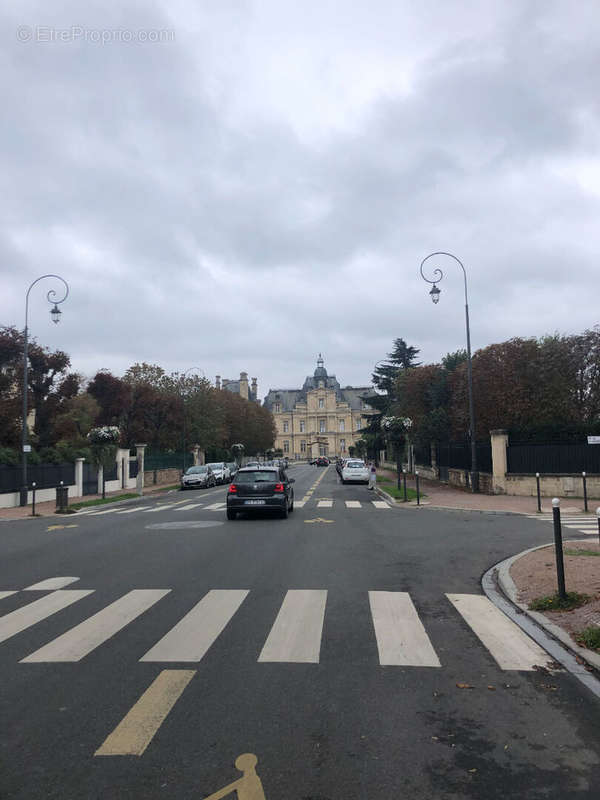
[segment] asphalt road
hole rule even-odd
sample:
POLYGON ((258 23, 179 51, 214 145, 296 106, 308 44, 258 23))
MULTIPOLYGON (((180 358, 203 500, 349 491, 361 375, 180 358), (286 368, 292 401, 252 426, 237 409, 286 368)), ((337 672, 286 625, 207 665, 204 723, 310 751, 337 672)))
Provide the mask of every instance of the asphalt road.
MULTIPOLYGON (((265 516, 226 521, 223 508, 226 489, 169 494, 128 503, 103 513, 0 523, 0 623, 1 703, 0 798, 206 798, 242 775, 233 765, 239 754, 255 753, 265 800, 389 800, 393 798, 597 798, 600 784, 600 702, 568 672, 499 667, 512 652, 512 630, 496 644, 482 639, 461 605, 481 601, 481 575, 493 564, 514 553, 549 540, 551 533, 534 521, 511 515, 389 508, 363 486, 340 486, 334 468, 294 467, 296 508, 286 521, 265 516), (25 589, 48 578, 78 578, 55 589, 25 589)), ((237 795, 243 800, 261 800, 250 773, 237 795)))

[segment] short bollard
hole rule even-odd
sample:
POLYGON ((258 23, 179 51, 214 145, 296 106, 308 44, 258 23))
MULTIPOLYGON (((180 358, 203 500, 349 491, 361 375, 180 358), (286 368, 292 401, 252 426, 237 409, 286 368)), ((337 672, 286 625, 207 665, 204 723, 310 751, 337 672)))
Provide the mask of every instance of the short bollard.
POLYGON ((541 513, 542 509, 541 508, 541 503, 540 480, 540 473, 536 472, 537 497, 537 513, 541 513))
POLYGON ((600 508, 599 506, 596 510, 597 519, 598 523, 598 528, 599 546, 600 544, 600 508))
POLYGON ((419 478, 419 472, 415 471, 416 490, 417 496, 417 505, 420 505, 420 499, 419 478))
POLYGON ((36 482, 32 482, 32 510, 31 515, 33 516, 37 515, 35 513, 36 489, 36 482))
POLYGON ((406 475, 406 471, 403 467, 402 471, 403 475, 403 502, 407 502, 408 498, 407 497, 407 488, 406 475))
POLYGON ((584 507, 584 511, 588 513, 588 501, 587 492, 586 471, 582 472, 583 486, 584 507))
POLYGON ((560 502, 560 498, 552 498, 555 551, 557 572, 558 588, 559 597, 564 600, 566 599, 566 594, 564 568, 561 525, 560 502))

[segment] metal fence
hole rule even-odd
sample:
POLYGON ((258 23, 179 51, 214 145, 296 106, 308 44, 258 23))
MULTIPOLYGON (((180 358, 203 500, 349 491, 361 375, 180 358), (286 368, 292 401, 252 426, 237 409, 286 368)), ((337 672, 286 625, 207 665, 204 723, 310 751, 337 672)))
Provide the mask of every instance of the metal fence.
MULTIPOLYGON (((440 477, 444 474, 446 480, 448 468, 468 470, 467 471, 471 470, 471 447, 469 443, 449 443, 438 443, 437 448, 437 464, 440 469, 440 477)), ((477 442, 476 446, 477 468, 478 472, 492 473, 492 460, 491 443, 487 442, 477 442)))
POLYGON ((424 466, 431 466, 431 447, 428 445, 414 445, 414 457, 416 464, 424 466))
MULTIPOLYGON (((144 466, 145 470, 157 470, 162 469, 177 468, 181 469, 183 464, 183 452, 170 452, 146 451, 144 466)), ((186 453, 186 464, 189 465, 194 462, 192 455, 186 453)))
MULTIPOLYGON (((75 485, 75 464, 58 465, 54 464, 30 464, 27 470, 27 480, 30 487, 34 481, 37 489, 53 488, 59 486, 61 481, 66 485, 75 485)), ((0 465, 0 493, 6 493, 18 491, 22 483, 22 470, 20 466, 0 465)))
POLYGON ((576 444, 570 443, 560 444, 516 443, 510 444, 507 448, 507 473, 530 474, 538 473, 543 474, 553 474, 580 473, 584 471, 591 473, 600 473, 600 445, 576 444))

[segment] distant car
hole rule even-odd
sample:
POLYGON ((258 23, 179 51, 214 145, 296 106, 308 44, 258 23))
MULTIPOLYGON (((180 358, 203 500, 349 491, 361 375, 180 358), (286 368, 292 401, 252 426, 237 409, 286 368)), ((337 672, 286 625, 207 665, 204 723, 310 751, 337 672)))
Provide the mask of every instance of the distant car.
POLYGON ((218 484, 224 484, 230 482, 230 472, 225 462, 215 462, 208 464, 212 471, 218 484))
POLYGON ((216 479, 211 469, 208 465, 190 466, 181 479, 181 490, 196 488, 209 488, 216 485, 216 479))
POLYGON ((325 457, 321 456, 316 459, 316 465, 319 466, 329 466, 329 459, 325 457))
POLYGON ((342 483, 355 482, 368 483, 369 479, 369 470, 364 461, 357 459, 348 459, 342 469, 341 476, 342 483))
POLYGON ((257 461, 248 461, 246 465, 244 466, 249 467, 256 467, 260 466, 259 462, 257 461))
POLYGON ((227 516, 228 520, 235 520, 239 511, 274 510, 278 511, 283 518, 287 518, 289 512, 294 510, 294 491, 291 485, 295 482, 293 478, 289 480, 284 470, 278 467, 268 467, 264 466, 252 467, 245 466, 239 470, 234 481, 230 484, 227 494, 227 516))

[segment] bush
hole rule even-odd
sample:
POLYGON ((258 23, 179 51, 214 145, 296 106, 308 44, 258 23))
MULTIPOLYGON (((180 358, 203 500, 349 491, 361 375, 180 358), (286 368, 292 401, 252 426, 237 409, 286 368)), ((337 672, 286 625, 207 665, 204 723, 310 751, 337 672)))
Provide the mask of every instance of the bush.
POLYGON ((0 447, 0 464, 12 465, 14 466, 18 465, 19 461, 19 456, 16 450, 12 448, 6 447, 0 447))
POLYGON ((574 636, 578 644, 589 649, 600 652, 600 627, 596 626, 590 626, 574 636))
POLYGON ((548 596, 537 598, 531 601, 529 605, 529 610, 542 611, 546 611, 550 610, 559 611, 568 611, 586 604, 591 599, 589 595, 584 594, 580 594, 576 592, 567 592, 564 600, 559 597, 558 593, 548 596))

